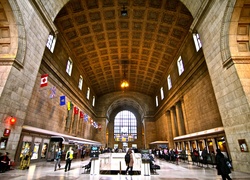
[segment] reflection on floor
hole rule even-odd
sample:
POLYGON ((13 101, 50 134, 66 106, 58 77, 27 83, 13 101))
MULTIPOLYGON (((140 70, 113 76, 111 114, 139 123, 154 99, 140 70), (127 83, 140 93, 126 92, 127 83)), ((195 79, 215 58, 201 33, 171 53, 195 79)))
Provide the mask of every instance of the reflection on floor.
MULTIPOLYGON (((221 180, 221 177, 217 175, 217 172, 215 168, 211 166, 200 167, 195 164, 185 162, 181 162, 177 165, 172 163, 167 162, 163 160, 156 159, 156 163, 161 166, 161 169, 156 171, 156 174, 151 174, 150 176, 138 175, 133 175, 133 176, 121 174, 107 175, 100 174, 98 175, 90 175, 89 172, 85 172, 83 166, 89 162, 89 158, 85 158, 84 161, 77 160, 73 160, 70 171, 64 172, 64 168, 65 162, 61 162, 62 166, 60 170, 54 171, 54 162, 45 162, 31 163, 29 170, 21 170, 17 168, 13 170, 8 171, 4 173, 0 173, 0 179, 3 180, 58 180, 76 180, 80 179, 101 180, 154 180, 221 180)), ((250 180, 250 174, 233 171, 230 175, 233 180, 250 180)))

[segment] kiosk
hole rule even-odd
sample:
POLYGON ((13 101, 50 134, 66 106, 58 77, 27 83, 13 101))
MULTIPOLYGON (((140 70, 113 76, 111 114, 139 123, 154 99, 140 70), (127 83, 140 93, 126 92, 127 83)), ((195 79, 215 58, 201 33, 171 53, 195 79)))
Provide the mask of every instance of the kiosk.
POLYGON ((100 170, 100 166, 99 153, 99 147, 95 146, 92 146, 91 148, 90 155, 91 161, 91 165, 90 174, 93 175, 99 175, 100 170))
POLYGON ((141 171, 141 175, 148 176, 152 175, 150 173, 150 157, 149 150, 141 150, 141 154, 142 164, 141 169, 142 167, 141 171))

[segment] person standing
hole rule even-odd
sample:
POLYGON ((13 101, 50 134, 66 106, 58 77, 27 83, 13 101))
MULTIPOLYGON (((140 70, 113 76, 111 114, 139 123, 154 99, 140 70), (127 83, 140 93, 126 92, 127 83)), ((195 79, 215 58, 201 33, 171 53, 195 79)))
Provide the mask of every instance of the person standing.
POLYGON ((127 153, 128 155, 129 153, 130 159, 128 163, 126 162, 127 165, 126 174, 128 174, 128 170, 130 169, 129 174, 132 175, 133 173, 133 167, 134 161, 132 151, 130 148, 127 153))
POLYGON ((55 162, 55 167, 54 171, 56 171, 58 165, 59 169, 60 169, 61 165, 60 163, 61 161, 61 157, 62 153, 61 148, 59 148, 56 155, 55 162))
POLYGON ((207 147, 206 147, 202 150, 202 154, 203 164, 207 164, 207 155, 208 157, 207 147))
POLYGON ((9 153, 7 152, 5 152, 5 154, 1 156, 0 157, 0 172, 4 172, 10 169, 10 164, 9 166, 10 162, 10 158, 8 156, 9 153))
POLYGON ((81 160, 82 162, 85 156, 86 151, 84 145, 81 150, 81 160))
POLYGON ((70 147, 68 151, 66 152, 65 161, 66 159, 65 172, 66 172, 70 170, 72 159, 73 161, 73 157, 74 151, 73 152, 72 147, 70 147))
POLYGON ((217 174, 222 176, 222 179, 224 180, 229 179, 227 180, 232 180, 229 175, 231 172, 231 171, 227 164, 226 163, 227 160, 226 159, 223 154, 222 154, 220 149, 217 149, 216 152, 217 152, 216 157, 216 164, 217 174))

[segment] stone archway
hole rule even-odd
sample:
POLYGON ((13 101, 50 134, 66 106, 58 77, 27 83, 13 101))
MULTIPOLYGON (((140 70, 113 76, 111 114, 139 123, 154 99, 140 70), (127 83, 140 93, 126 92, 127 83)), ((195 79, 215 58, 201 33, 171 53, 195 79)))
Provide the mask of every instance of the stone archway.
MULTIPOLYGON (((137 118, 142 124, 141 129, 145 127, 144 122, 148 115, 149 116, 153 116, 152 112, 153 112, 154 108, 155 108, 153 99, 149 96, 138 93, 129 93, 129 95, 127 95, 121 91, 116 93, 107 94, 99 98, 96 104, 97 119, 101 119, 99 120, 103 122, 105 121, 106 122, 101 124, 105 124, 102 129, 102 134, 105 139, 98 139, 104 144, 105 144, 107 133, 108 133, 110 137, 110 131, 107 131, 107 127, 109 122, 112 118, 114 113, 124 109, 130 110, 135 113, 137 114, 137 118)), ((146 130, 142 130, 141 135, 144 131, 146 130)), ((144 138, 142 142, 145 142, 144 138)))

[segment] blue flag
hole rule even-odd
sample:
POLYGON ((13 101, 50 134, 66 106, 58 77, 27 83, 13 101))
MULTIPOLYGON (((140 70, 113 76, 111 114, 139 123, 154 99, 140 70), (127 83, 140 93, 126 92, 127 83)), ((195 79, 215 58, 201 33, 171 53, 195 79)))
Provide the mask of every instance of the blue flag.
POLYGON ((84 121, 87 122, 88 122, 88 115, 86 114, 84 114, 84 121))
POLYGON ((66 98, 63 94, 63 96, 60 96, 60 106, 62 106, 66 104, 66 98))

